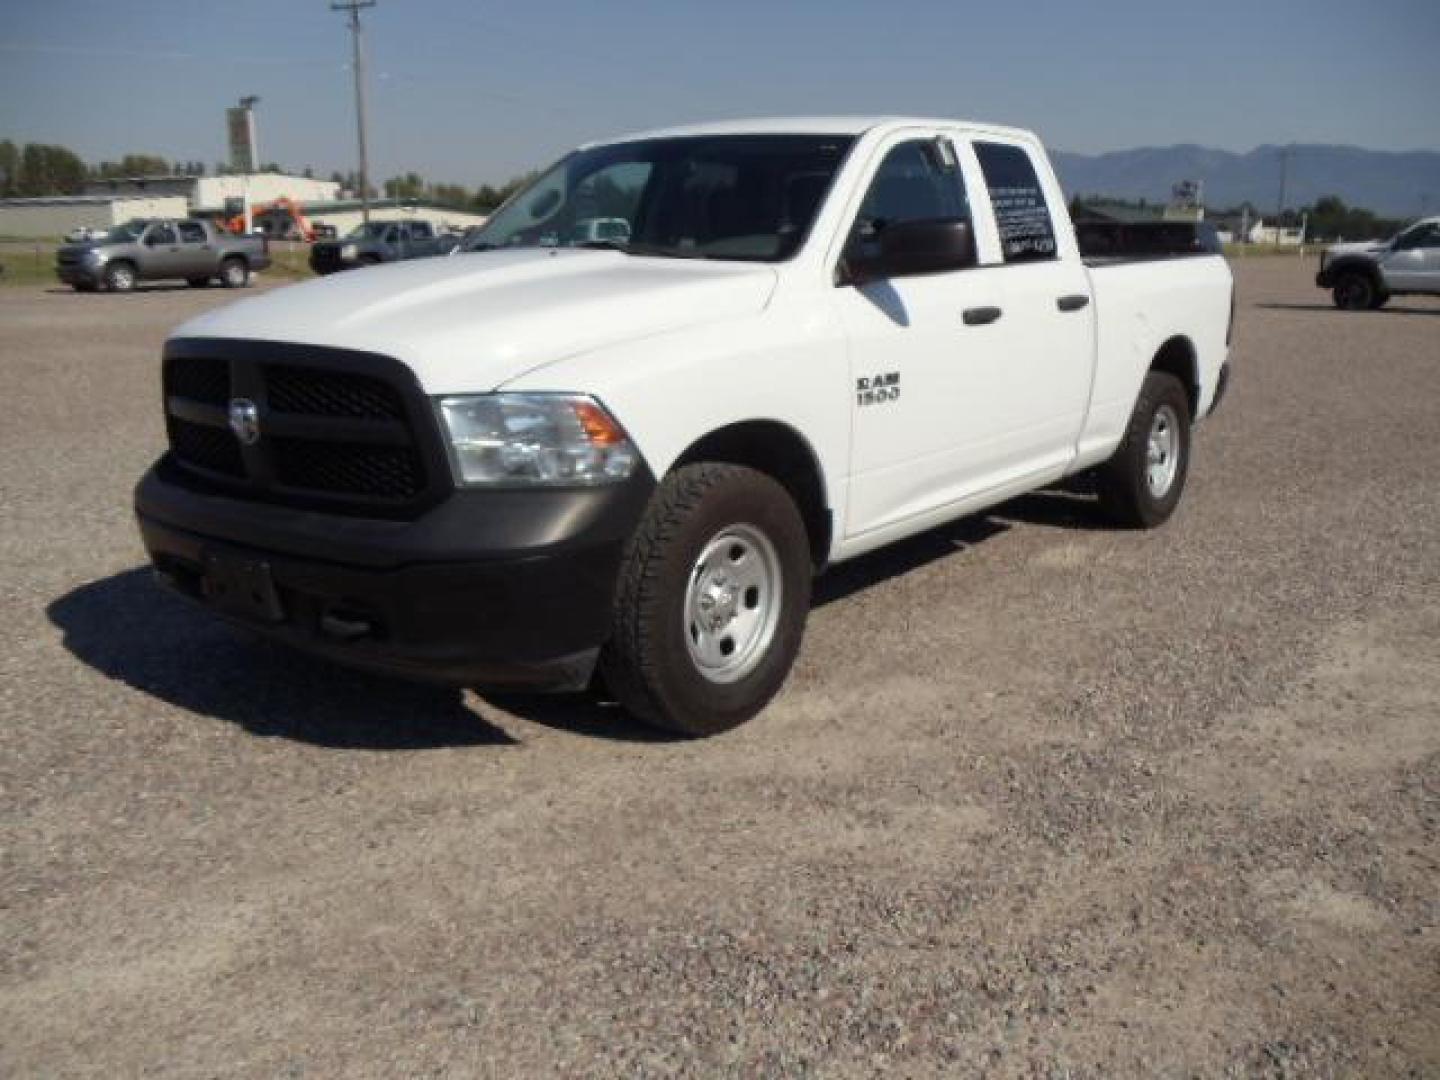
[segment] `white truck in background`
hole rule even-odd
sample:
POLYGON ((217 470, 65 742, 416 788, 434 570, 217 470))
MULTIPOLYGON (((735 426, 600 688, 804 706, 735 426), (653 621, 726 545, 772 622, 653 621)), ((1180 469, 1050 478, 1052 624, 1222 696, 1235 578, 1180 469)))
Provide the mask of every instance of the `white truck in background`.
POLYGON ((1440 295, 1440 216, 1417 220, 1387 241, 1332 244, 1322 252, 1316 285, 1331 291, 1335 307, 1347 310, 1372 310, 1381 308, 1394 295, 1440 295))
POLYGON ((229 618, 342 662, 480 687, 585 688, 595 676, 636 717, 683 734, 713 734, 753 717, 781 687, 800 646, 815 574, 828 566, 1085 470, 1095 470, 1102 506, 1119 525, 1151 528, 1171 517, 1185 487, 1195 424, 1215 410, 1225 386, 1234 287, 1226 262, 1191 228, 1088 230, 1082 251, 1048 160, 1034 135, 1010 128, 952 120, 826 118, 719 123, 654 132, 578 148, 516 195, 452 258, 408 262, 291 287, 202 315, 178 329, 164 348, 163 377, 170 448, 136 488, 139 528, 161 579, 229 618), (577 222, 623 218, 627 236, 590 238, 577 222))

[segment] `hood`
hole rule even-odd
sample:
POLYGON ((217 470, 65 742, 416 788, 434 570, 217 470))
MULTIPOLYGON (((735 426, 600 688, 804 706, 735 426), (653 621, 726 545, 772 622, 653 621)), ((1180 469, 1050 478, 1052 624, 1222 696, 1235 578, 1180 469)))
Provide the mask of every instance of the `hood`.
POLYGON ((376 352, 398 358, 413 369, 428 394, 488 390, 546 364, 602 346, 761 311, 772 293, 777 275, 769 266, 747 263, 639 257, 613 251, 574 249, 528 249, 423 259, 363 269, 278 290, 207 313, 180 326, 173 336, 258 339, 312 344, 376 352))

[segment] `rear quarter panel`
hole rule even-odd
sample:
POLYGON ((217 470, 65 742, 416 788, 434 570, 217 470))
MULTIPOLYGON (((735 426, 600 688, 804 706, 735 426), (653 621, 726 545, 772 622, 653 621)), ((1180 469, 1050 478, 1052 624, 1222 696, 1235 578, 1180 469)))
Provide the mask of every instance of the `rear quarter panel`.
POLYGON ((1196 419, 1205 417, 1213 400, 1221 367, 1226 361, 1233 279, 1228 265, 1222 257, 1209 255, 1122 263, 1089 268, 1096 308, 1097 358, 1090 405, 1080 442, 1079 467, 1107 458, 1123 436, 1141 384, 1155 356, 1170 338, 1181 337, 1190 342, 1196 358, 1199 406, 1196 419))

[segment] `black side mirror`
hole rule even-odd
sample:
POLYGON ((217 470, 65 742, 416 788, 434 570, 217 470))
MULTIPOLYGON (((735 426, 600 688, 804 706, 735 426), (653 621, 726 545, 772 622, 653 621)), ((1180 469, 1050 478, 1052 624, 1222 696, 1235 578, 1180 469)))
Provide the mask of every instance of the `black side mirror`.
POLYGON ((887 224, 879 234, 880 253, 872 259, 847 261, 843 284, 862 284, 877 279, 931 274, 971 268, 978 264, 978 257, 971 222, 959 219, 926 219, 887 224))

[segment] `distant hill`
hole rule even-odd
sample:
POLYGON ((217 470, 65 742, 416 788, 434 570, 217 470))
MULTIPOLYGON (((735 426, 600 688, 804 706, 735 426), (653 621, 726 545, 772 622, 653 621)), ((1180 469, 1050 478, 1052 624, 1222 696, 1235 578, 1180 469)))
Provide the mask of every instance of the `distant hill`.
POLYGON ((1232 207, 1248 201, 1263 213, 1273 214, 1278 194, 1281 150, 1289 151, 1286 203, 1288 207, 1308 206, 1324 195, 1337 195, 1348 205, 1366 208, 1386 216, 1405 218, 1420 216, 1423 196, 1426 214, 1440 214, 1440 151, 1385 152, 1345 146, 1296 144, 1285 147, 1265 145, 1243 154, 1190 145, 1140 148, 1091 156, 1058 151, 1052 155, 1067 194, 1167 202, 1174 182, 1187 179, 1204 181, 1204 201, 1212 208, 1232 207))

